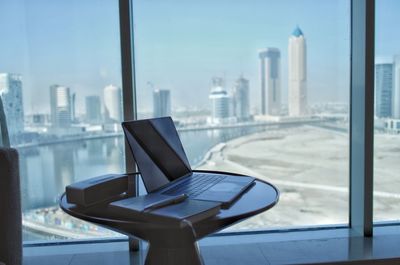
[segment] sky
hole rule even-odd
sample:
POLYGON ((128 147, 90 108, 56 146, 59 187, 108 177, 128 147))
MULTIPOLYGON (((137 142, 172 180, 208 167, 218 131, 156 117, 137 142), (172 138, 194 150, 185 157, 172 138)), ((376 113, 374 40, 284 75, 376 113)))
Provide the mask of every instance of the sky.
MULTIPOLYGON (((133 0, 137 93, 139 111, 152 111, 152 88, 171 89, 173 108, 187 107, 210 108, 208 96, 213 75, 226 78, 226 89, 230 90, 240 75, 250 80, 251 108, 259 108, 260 101, 259 61, 257 51, 269 47, 279 48, 281 52, 281 76, 283 103, 287 102, 287 59, 288 40, 295 27, 299 26, 305 34, 307 49, 307 88, 309 104, 321 102, 349 102, 350 22, 350 8, 348 0, 173 0, 133 0)), ((121 85, 120 47, 118 11, 118 0, 0 0, 0 72, 20 73, 23 78, 23 92, 25 113, 49 112, 49 86, 53 84, 68 86, 77 96, 77 112, 84 112, 84 97, 90 95, 102 96, 104 87, 109 84, 121 85)), ((377 10, 376 55, 389 57, 400 53, 399 34, 393 34, 394 27, 398 22, 396 16, 400 10, 400 0, 377 0, 377 10)))

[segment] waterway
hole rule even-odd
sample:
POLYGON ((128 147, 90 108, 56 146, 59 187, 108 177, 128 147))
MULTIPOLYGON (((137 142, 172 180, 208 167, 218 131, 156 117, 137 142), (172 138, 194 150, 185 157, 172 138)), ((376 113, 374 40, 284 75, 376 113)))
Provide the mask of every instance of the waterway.
MULTIPOLYGON (((24 211, 57 205, 59 197, 64 191, 66 186, 72 183, 85 179, 109 173, 123 173, 125 168, 124 159, 124 140, 123 136, 112 137, 100 139, 80 140, 71 142, 21 148, 18 150, 20 155, 20 167, 22 198, 22 207, 24 211)), ((192 131, 181 132, 180 136, 190 163, 193 167, 200 162, 211 148, 217 144, 223 142, 239 137, 264 130, 264 128, 258 127, 251 128, 217 129, 212 130, 192 131)), ((24 232, 24 239, 28 240, 43 239, 43 237, 30 232, 24 232)))

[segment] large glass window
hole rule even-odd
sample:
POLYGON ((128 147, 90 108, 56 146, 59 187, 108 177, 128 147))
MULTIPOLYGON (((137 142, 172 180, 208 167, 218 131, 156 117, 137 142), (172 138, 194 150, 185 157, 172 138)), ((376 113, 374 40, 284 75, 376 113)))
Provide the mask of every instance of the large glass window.
POLYGON ((345 0, 326 0, 289 1, 285 0, 249 1, 151 1, 133 0, 138 110, 139 118, 172 115, 193 168, 236 172, 251 175, 276 184, 282 192, 280 202, 272 210, 241 223, 230 229, 255 229, 272 227, 343 223, 348 222, 349 131, 350 2, 345 0))
POLYGON ((58 200, 66 185, 79 180, 104 174, 124 172, 124 141, 119 124, 122 119, 122 114, 118 0, 74 0, 70 1, 58 0, 14 0, 0 2, 0 33, 1 37, 0 52, 0 94, 4 103, 12 146, 19 150, 22 193, 23 219, 23 236, 25 241, 37 240, 115 236, 115 233, 75 219, 63 213, 57 206, 58 200))
POLYGON ((399 52, 400 39, 396 33, 397 14, 400 9, 400 2, 393 0, 376 0, 376 17, 375 64, 375 120, 374 151, 374 221, 380 221, 399 220, 400 204, 400 198, 398 190, 400 182, 399 174, 400 170, 400 60, 400 50, 399 52))

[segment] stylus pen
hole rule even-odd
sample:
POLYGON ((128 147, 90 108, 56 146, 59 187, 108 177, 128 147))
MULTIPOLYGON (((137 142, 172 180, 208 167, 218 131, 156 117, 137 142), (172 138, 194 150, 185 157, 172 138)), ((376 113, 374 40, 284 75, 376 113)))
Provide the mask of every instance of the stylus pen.
POLYGON ((181 202, 185 200, 185 199, 189 197, 185 194, 182 194, 169 198, 153 203, 145 207, 143 211, 149 211, 157 209, 171 205, 180 203, 181 202))

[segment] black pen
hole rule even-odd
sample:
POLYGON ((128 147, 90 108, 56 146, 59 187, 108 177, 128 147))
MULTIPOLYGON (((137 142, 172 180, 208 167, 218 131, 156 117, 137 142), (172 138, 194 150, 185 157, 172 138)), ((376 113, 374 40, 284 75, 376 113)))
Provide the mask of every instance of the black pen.
POLYGON ((145 207, 143 211, 150 211, 161 208, 167 206, 180 203, 181 202, 185 200, 185 199, 189 197, 185 194, 179 194, 181 195, 174 196, 170 198, 165 199, 151 204, 145 207))

